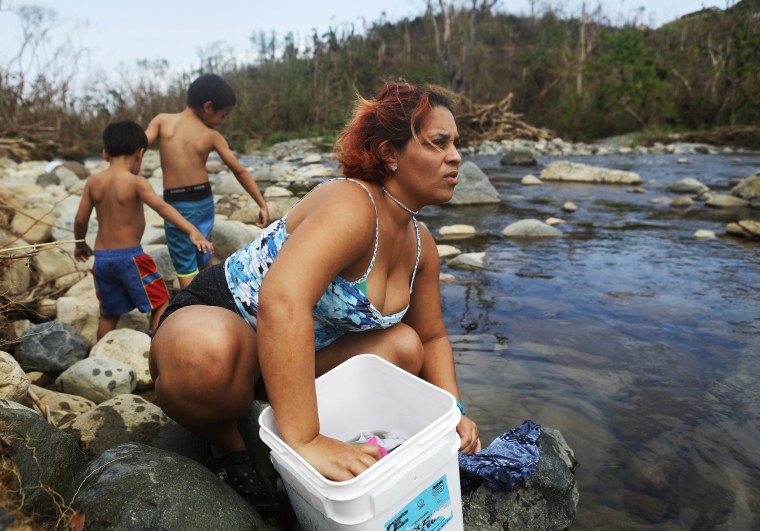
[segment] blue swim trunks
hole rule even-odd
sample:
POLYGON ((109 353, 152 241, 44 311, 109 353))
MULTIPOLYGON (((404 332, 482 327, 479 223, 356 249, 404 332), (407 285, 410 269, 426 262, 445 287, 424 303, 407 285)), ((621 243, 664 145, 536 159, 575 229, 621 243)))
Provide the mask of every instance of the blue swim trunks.
MULTIPOLYGON (((213 229, 215 209, 214 202, 209 183, 205 183, 191 187, 164 190, 164 199, 175 208, 209 240, 213 229)), ((199 253, 187 234, 177 228, 169 222, 165 220, 165 233, 170 256, 178 277, 188 277, 197 274, 200 268, 204 267, 213 256, 209 252, 199 253)))
POLYGON ((100 302, 102 315, 111 316, 127 313, 136 307, 142 312, 147 312, 161 306, 169 300, 169 294, 162 277, 150 255, 144 253, 140 245, 129 248, 114 250, 95 250, 93 271, 97 296, 100 302))

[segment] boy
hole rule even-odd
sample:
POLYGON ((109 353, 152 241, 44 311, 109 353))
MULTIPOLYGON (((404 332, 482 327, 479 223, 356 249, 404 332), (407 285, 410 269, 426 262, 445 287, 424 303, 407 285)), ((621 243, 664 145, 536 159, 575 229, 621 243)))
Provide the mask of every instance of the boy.
MULTIPOLYGON (((187 106, 181 113, 159 114, 150 122, 146 130, 149 146, 158 140, 164 186, 164 199, 171 204, 186 218, 199 228, 207 238, 211 235, 214 219, 214 203, 206 169, 206 162, 211 150, 216 151, 243 187, 260 207, 258 226, 267 226, 269 219, 269 212, 265 201, 250 173, 238 162, 223 136, 214 129, 223 122, 236 103, 236 98, 233 88, 219 76, 212 74, 204 74, 191 83, 188 90, 187 106)), ((186 236, 169 222, 165 222, 165 227, 167 242, 172 260, 182 288, 188 285, 201 268, 205 267, 211 258, 211 254, 198 254, 186 236)))
POLYGON ((198 251, 213 251, 212 245, 199 230, 181 216, 179 212, 160 198, 145 179, 137 175, 147 143, 147 138, 139 125, 128 120, 110 123, 103 132, 103 157, 111 165, 104 171, 90 176, 85 184, 74 224, 75 239, 83 241, 76 243, 75 258, 84 262, 93 252, 84 240, 92 211, 95 207, 99 224, 95 244, 95 260, 93 270, 96 290, 100 304, 100 316, 97 336, 98 340, 115 328, 120 316, 136 307, 142 312, 152 311, 150 321, 151 332, 155 330, 158 320, 168 304, 169 295, 163 279, 151 257, 143 253, 140 243, 145 228, 144 203, 185 232, 198 251))

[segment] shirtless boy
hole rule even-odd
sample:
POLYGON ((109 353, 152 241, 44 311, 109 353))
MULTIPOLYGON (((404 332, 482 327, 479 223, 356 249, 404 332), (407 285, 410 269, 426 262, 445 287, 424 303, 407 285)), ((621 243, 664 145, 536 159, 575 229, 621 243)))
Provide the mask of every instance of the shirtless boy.
POLYGON ((99 225, 95 243, 95 258, 93 270, 96 290, 100 304, 100 317, 97 335, 98 340, 116 327, 119 317, 136 307, 143 313, 151 311, 150 325, 153 332, 168 303, 169 293, 153 259, 143 252, 140 242, 145 228, 144 203, 184 232, 196 250, 213 252, 213 245, 174 208, 161 199, 154 191, 146 179, 137 175, 147 143, 147 138, 139 125, 128 120, 110 123, 103 132, 103 158, 111 164, 105 171, 90 176, 85 184, 74 224, 75 239, 83 241, 76 243, 75 258, 84 262, 94 253, 84 240, 92 210, 96 210, 99 225))
MULTIPOLYGON (((215 128, 220 125, 231 111, 237 100, 233 88, 219 76, 212 74, 204 74, 191 83, 188 90, 187 106, 182 112, 157 115, 150 123, 146 131, 149 145, 158 140, 164 186, 164 199, 171 204, 186 218, 200 229, 208 239, 214 224, 214 203, 206 169, 206 162, 211 151, 215 150, 243 187, 260 207, 257 225, 262 227, 268 224, 269 214, 266 203, 252 176, 237 160, 225 139, 215 128)), ((186 287, 201 268, 205 267, 211 258, 211 254, 198 254, 185 234, 167 221, 165 227, 169 251, 182 288, 186 287)))

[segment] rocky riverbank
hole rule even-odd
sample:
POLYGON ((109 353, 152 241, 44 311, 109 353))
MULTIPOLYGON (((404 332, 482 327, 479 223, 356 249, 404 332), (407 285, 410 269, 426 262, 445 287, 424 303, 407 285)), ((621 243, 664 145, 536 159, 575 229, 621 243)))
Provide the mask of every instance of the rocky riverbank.
MULTIPOLYGON (((153 405, 152 383, 147 372, 147 318, 136 311, 123 317, 117 330, 96 342, 98 308, 89 267, 73 261, 72 224, 85 178, 100 168, 99 162, 52 164, 43 161, 18 164, 0 160, 0 288, 3 338, 0 386, 0 429, 3 466, 19 473, 26 512, 34 511, 46 522, 83 519, 88 528, 203 527, 285 527, 282 522, 264 522, 200 464, 204 459, 203 447, 153 405)), ((578 496, 574 478, 575 460, 560 432, 544 429, 541 465, 526 487, 514 493, 495 493, 481 487, 463 494, 467 529, 563 529, 574 519, 578 496)), ((280 216, 307 190, 338 171, 330 158, 306 140, 279 145, 260 156, 250 169, 259 182, 274 216, 280 216)), ((256 206, 218 162, 208 164, 218 215, 213 239, 220 260, 257 236, 256 206)), ((750 206, 760 206, 760 176, 751 176, 736 183, 729 194, 714 193, 696 179, 673 186, 669 200, 705 201, 705 207, 728 208, 734 200, 750 206)), ((498 155, 504 164, 531 166, 541 154, 579 154, 594 147, 553 141, 546 143, 486 143, 464 153, 498 155)), ((634 190, 641 182, 637 175, 559 161, 523 186, 538 185, 552 179, 618 184, 634 190)), ((494 203, 502 200, 485 175, 472 161, 463 164, 453 205, 494 203)), ((459 254, 455 238, 474 234, 473 226, 441 227, 439 252, 452 268, 483 268, 482 253, 459 254)), ((142 245, 156 260, 169 285, 177 288, 158 216, 146 208, 147 228, 142 245)), ((504 228, 504 237, 554 237, 559 232, 552 226, 562 220, 521 220, 504 228)), ((257 404, 253 404, 251 415, 241 424, 260 461, 267 464, 266 450, 256 439, 257 404)), ((155 152, 145 158, 141 171, 160 193, 161 176, 155 152)), ((660 147, 673 155, 720 152, 722 148, 693 144, 660 147)), ((740 234, 751 238, 760 234, 754 221, 736 223, 740 234)), ((9 496, 4 511, 18 507, 20 496, 9 496)), ((98 224, 93 218, 87 237, 91 244, 98 224)), ((474 337, 454 339, 455 348, 474 337)), ((604 151, 597 150, 600 166, 604 165, 604 151)), ((270 470, 270 483, 275 484, 274 470, 270 470)), ((293 518, 285 510, 280 519, 293 518)), ((563 205, 569 213, 574 205, 563 205)))

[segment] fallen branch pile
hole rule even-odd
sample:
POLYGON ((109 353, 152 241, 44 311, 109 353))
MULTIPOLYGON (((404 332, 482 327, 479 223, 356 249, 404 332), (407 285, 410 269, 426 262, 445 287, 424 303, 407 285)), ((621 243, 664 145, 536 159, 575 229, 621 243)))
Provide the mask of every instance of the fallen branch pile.
POLYGON ((19 162, 34 160, 49 160, 54 158, 75 159, 81 159, 84 155, 84 147, 73 139, 67 140, 62 139, 55 128, 40 126, 28 126, 23 128, 10 129, 6 128, 0 129, 0 157, 6 157, 19 162))
POLYGON ((476 104, 464 95, 449 92, 449 96, 453 99, 458 112, 456 118, 461 140, 464 145, 476 144, 488 140, 494 141, 509 140, 550 140, 556 136, 554 132, 548 129, 532 126, 522 119, 522 115, 509 111, 513 96, 512 92, 498 103, 486 104, 476 104))

